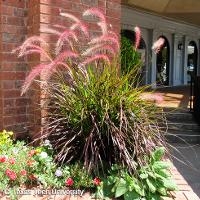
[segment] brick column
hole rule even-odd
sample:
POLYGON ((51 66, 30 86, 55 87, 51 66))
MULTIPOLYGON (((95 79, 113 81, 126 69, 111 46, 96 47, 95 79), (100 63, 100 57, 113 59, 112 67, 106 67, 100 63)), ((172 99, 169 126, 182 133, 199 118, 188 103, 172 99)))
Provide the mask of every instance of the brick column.
POLYGON ((11 54, 12 50, 23 42, 26 36, 26 14, 27 10, 26 6, 26 0, 14 0, 16 1, 9 0, 0 1, 0 19, 1 17, 0 26, 0 68, 0 86, 1 84, 0 93, 1 97, 0 98, 1 125, 0 128, 4 128, 8 130, 13 130, 17 133, 22 134, 28 134, 27 110, 29 99, 27 96, 21 97, 20 94, 20 88, 22 84, 26 74, 27 66, 25 59, 17 59, 16 56, 11 54))

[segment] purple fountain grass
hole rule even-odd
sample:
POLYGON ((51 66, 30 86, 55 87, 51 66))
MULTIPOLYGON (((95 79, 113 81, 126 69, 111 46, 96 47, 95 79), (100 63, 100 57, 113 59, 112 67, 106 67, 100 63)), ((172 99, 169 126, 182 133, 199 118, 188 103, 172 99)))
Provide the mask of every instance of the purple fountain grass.
POLYGON ((115 50, 111 45, 103 44, 98 44, 96 45, 91 47, 85 50, 81 55, 84 56, 89 56, 97 54, 95 53, 103 52, 107 52, 114 56, 117 52, 115 50))
POLYGON ((102 59, 108 63, 109 64, 110 64, 110 60, 108 56, 104 54, 97 54, 93 56, 85 59, 80 65, 80 66, 84 66, 88 65, 88 64, 98 60, 102 59))
POLYGON ((64 52, 63 52, 51 62, 48 64, 40 64, 35 67, 34 67, 26 78, 22 88, 22 94, 21 92, 22 96, 27 90, 30 86, 36 77, 40 75, 40 74, 44 74, 43 75, 42 77, 43 81, 48 81, 52 74, 56 71, 56 67, 60 65, 62 65, 66 67, 69 71, 69 66, 62 62, 67 58, 75 58, 79 55, 71 51, 66 51, 64 52))
POLYGON ((158 54, 160 51, 165 42, 165 39, 162 37, 161 37, 155 42, 154 43, 152 47, 153 52, 154 50, 154 53, 158 54))
POLYGON ((87 26, 83 23, 80 19, 73 15, 68 13, 62 13, 61 11, 60 15, 70 19, 71 20, 75 22, 70 28, 70 30, 80 29, 85 35, 85 36, 89 37, 89 34, 87 26))
POLYGON ((135 30, 135 49, 137 50, 139 47, 141 39, 141 31, 139 27, 137 25, 134 30, 135 30))
POLYGON ((100 22, 97 23, 98 27, 99 25, 101 29, 103 34, 107 34, 108 30, 107 26, 106 17, 104 15, 99 9, 95 8, 91 8, 87 10, 83 13, 83 16, 91 16, 89 15, 94 16, 100 18, 100 22))
POLYGON ((36 77, 42 74, 42 78, 46 81, 58 70, 58 66, 62 66, 71 73, 70 69, 71 65, 77 66, 80 71, 87 77, 87 71, 85 66, 96 61, 102 61, 107 63, 105 64, 110 64, 112 59, 118 54, 120 48, 119 39, 116 33, 115 34, 112 30, 108 30, 108 28, 104 14, 96 8, 92 8, 87 10, 83 13, 83 16, 87 16, 91 15, 96 17, 100 20, 96 23, 101 27, 102 32, 100 36, 94 38, 90 38, 88 28, 86 24, 78 18, 72 14, 66 13, 61 12, 60 15, 69 19, 73 23, 68 28, 58 25, 54 25, 53 28, 49 27, 42 27, 41 31, 59 36, 55 45, 55 54, 50 54, 48 51, 50 47, 47 42, 38 36, 34 36, 29 38, 18 48, 12 52, 17 52, 20 57, 23 56, 35 53, 42 55, 46 58, 48 63, 37 65, 29 74, 26 79, 22 89, 22 94, 24 94, 30 86, 36 77), (75 52, 76 43, 79 39, 78 35, 75 30, 79 30, 87 37, 84 37, 84 46, 88 47, 83 50, 77 48, 75 52), (68 45, 72 48, 68 49, 68 46, 68 45), (66 46, 65 41, 68 44, 66 46))
POLYGON ((56 55, 57 55, 61 52, 62 48, 62 45, 63 47, 65 41, 67 41, 70 46, 72 47, 73 44, 72 43, 70 40, 70 38, 77 42, 78 40, 78 39, 74 31, 69 30, 65 30, 60 36, 56 44, 56 48, 55 52, 56 50, 56 55))
POLYGON ((114 45, 115 46, 115 50, 118 51, 119 51, 120 47, 120 45, 119 40, 112 36, 113 35, 108 34, 107 35, 103 35, 99 37, 92 39, 89 43, 89 45, 101 44, 104 43, 108 44, 110 43, 114 45))

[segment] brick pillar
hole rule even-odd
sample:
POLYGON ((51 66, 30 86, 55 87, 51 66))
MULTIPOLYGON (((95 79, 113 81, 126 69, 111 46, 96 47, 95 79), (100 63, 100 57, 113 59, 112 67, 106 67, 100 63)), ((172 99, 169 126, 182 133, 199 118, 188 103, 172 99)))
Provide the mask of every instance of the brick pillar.
POLYGON ((26 0, 14 0, 16 1, 9 0, 5 0, 0 2, 0 19, 1 17, 0 26, 0 86, 1 84, 0 91, 0 110, 1 114, 0 121, 1 119, 0 129, 4 128, 8 130, 12 130, 21 135, 28 134, 28 129, 27 110, 29 99, 27 96, 20 97, 20 89, 26 74, 27 66, 25 58, 19 60, 16 56, 11 54, 12 49, 13 49, 19 45, 24 41, 27 32, 26 27, 26 15, 27 9, 26 0))

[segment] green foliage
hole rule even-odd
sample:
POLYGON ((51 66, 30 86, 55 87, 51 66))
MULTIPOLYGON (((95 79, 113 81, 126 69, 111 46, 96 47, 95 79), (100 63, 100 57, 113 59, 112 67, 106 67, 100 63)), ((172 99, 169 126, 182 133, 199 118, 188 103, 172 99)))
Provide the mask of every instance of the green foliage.
POLYGON ((86 169, 80 164, 69 165, 59 166, 54 162, 53 157, 53 152, 52 147, 48 140, 43 142, 40 146, 36 147, 27 146, 24 142, 14 142, 11 138, 12 132, 3 131, 3 138, 6 138, 2 144, 4 148, 1 149, 0 158, 0 192, 8 191, 10 199, 17 199, 17 191, 20 187, 24 187, 39 186, 43 188, 49 189, 56 188, 60 189, 66 187, 66 180, 72 177, 73 183, 71 187, 79 189, 95 189, 96 185, 94 184, 93 177, 89 175, 86 169))
POLYGON ((6 130, 2 130, 4 131, 0 132, 0 153, 9 146, 12 145, 12 144, 13 140, 12 142, 13 132, 9 131, 11 132, 7 132, 6 130))
POLYGON ((150 200, 161 199, 161 196, 168 196, 168 192, 171 191, 177 190, 176 184, 172 181, 171 176, 168 171, 170 166, 169 163, 161 160, 164 155, 164 148, 157 148, 151 155, 147 165, 137 169, 137 173, 133 176, 125 169, 121 167, 113 166, 110 172, 110 174, 107 178, 99 188, 99 193, 102 199, 117 197, 123 197, 124 200, 150 200))
POLYGON ((140 58, 140 54, 135 50, 133 45, 131 41, 123 35, 123 33, 122 32, 121 39, 121 68, 122 74, 126 74, 132 70, 133 68, 137 68, 137 71, 141 70, 140 69, 141 62, 140 58))
POLYGON ((150 149, 147 140, 156 145, 163 145, 161 132, 156 129, 157 123, 157 119, 160 118, 160 109, 156 107, 153 103, 145 101, 141 98, 141 94, 145 91, 147 87, 133 87, 135 82, 130 83, 130 78, 134 79, 136 71, 133 69, 126 74, 120 76, 116 65, 107 65, 102 63, 101 68, 91 67, 87 67, 87 79, 80 70, 76 69, 72 70, 73 82, 73 86, 63 72, 57 75, 49 84, 48 94, 51 100, 47 107, 49 114, 46 121, 50 122, 44 128, 45 134, 52 144, 56 154, 56 159, 62 163, 72 163, 80 160, 88 170, 96 174, 100 173, 101 168, 105 168, 109 164, 127 165, 130 172, 133 172, 137 164, 142 165, 144 162, 143 155, 150 155, 150 149))

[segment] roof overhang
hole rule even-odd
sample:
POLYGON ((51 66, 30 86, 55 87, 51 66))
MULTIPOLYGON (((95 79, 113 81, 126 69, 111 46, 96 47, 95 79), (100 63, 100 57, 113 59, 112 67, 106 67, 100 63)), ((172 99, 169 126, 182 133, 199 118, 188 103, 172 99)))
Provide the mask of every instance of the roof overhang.
POLYGON ((194 25, 200 27, 200 0, 143 0, 145 1, 139 0, 122 0, 122 3, 130 6, 148 11, 163 16, 194 25))

